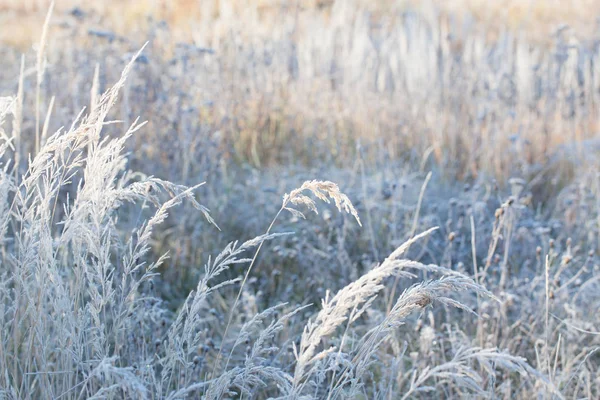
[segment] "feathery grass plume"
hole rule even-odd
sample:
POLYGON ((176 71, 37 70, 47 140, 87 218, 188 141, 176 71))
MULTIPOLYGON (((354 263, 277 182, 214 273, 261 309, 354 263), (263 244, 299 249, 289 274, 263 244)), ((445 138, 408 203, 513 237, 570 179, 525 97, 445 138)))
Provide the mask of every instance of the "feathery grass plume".
POLYGON ((268 344, 283 328, 285 322, 308 306, 299 307, 270 322, 268 326, 261 327, 266 319, 272 318, 275 313, 286 304, 281 304, 269 308, 253 317, 243 325, 233 346, 234 350, 243 343, 249 343, 254 330, 260 332, 246 356, 242 367, 235 367, 221 374, 210 386, 205 396, 208 399, 219 399, 226 395, 233 395, 240 392, 242 396, 255 397, 257 389, 264 387, 273 382, 280 391, 286 392, 291 389, 292 377, 281 368, 272 365, 269 359, 271 354, 279 350, 278 345, 268 344), (231 393, 231 388, 237 390, 231 393))
MULTIPOLYGON (((141 294, 141 286, 156 276, 156 268, 165 260, 164 256, 149 264, 143 259, 149 253, 151 235, 156 226, 166 219, 168 210, 188 199, 213 224, 208 210, 194 199, 193 192, 199 185, 189 188, 151 177, 133 181, 136 176, 125 171, 127 159, 123 154, 125 140, 144 125, 135 121, 122 138, 100 138, 106 115, 116 101, 119 89, 132 65, 132 59, 116 84, 101 96, 95 108, 85 117, 78 116, 68 131, 60 130, 47 138, 33 158, 18 187, 11 187, 6 175, 0 176, 3 200, 11 191, 15 195, 3 216, 13 223, 14 245, 10 246, 9 269, 5 263, 0 264, 0 274, 5 275, 10 289, 1 288, 2 325, 9 328, 0 330, 0 359, 7 389, 22 398, 27 393, 55 398, 68 397, 104 398, 126 393, 133 397, 147 398, 152 385, 146 373, 140 379, 126 363, 146 358, 146 352, 136 344, 127 343, 128 334, 147 335, 134 323, 143 321, 142 314, 160 316, 165 310, 145 308, 148 303, 160 304, 159 300, 141 294), (117 212, 124 202, 135 202, 142 200, 158 205, 156 213, 123 246, 117 227, 117 212), (74 199, 60 197, 60 190, 80 177, 74 199), (58 205, 64 208, 64 217, 57 223, 53 220, 58 205), (169 192, 173 198, 161 204, 159 193, 169 192)), ((8 223, 3 220, 2 231, 6 232, 8 223)), ((145 319, 144 325, 153 323, 145 319)))
POLYGON ((113 356, 102 359, 89 374, 74 394, 78 394, 78 398, 86 393, 86 388, 97 382, 100 388, 87 399, 101 399, 114 398, 124 394, 129 398, 144 399, 149 398, 150 394, 145 384, 134 372, 133 368, 129 367, 117 367, 118 358, 113 356))
POLYGON ((476 369, 474 362, 481 366, 489 375, 495 374, 495 370, 499 366, 511 372, 516 372, 523 376, 527 375, 529 371, 533 370, 524 359, 499 352, 495 349, 483 349, 476 347, 464 347, 456 350, 452 359, 437 366, 428 366, 421 370, 414 370, 409 387, 403 394, 402 399, 407 399, 418 393, 425 393, 440 390, 443 385, 455 385, 462 390, 477 396, 485 397, 489 396, 485 384, 485 378, 476 369))
MULTIPOLYGON (((229 243, 214 259, 210 256, 204 267, 204 274, 198 283, 196 290, 190 293, 169 329, 167 337, 165 355, 160 362, 162 366, 161 379, 161 387, 170 388, 170 382, 177 376, 180 371, 184 371, 192 363, 192 358, 203 339, 200 333, 205 324, 204 311, 207 304, 207 298, 213 293, 226 286, 236 283, 240 279, 232 279, 211 285, 211 281, 229 269, 233 265, 248 263, 251 259, 240 257, 243 253, 261 244, 265 241, 288 235, 288 233, 277 233, 266 235, 262 235, 238 245, 238 241, 229 243)), ((186 382, 187 385, 193 382, 186 382)))
MULTIPOLYGON (((8 213, 8 196, 14 189, 13 179, 8 174, 8 168, 12 165, 8 162, 3 165, 0 162, 0 243, 2 243, 4 238, 4 233, 10 216, 8 213)), ((16 113, 17 103, 18 99, 11 97, 0 97, 0 160, 2 159, 6 151, 13 146, 14 136, 9 137, 3 128, 3 125, 7 116, 12 114, 14 117, 16 113)))
POLYGON ((474 314, 469 307, 451 298, 447 297, 445 293, 454 293, 467 291, 494 298, 493 294, 480 285, 476 284, 472 279, 454 271, 438 266, 429 266, 414 262, 407 261, 404 268, 412 268, 445 274, 448 274, 437 280, 419 283, 412 286, 401 294, 387 316, 375 327, 371 329, 363 336, 355 347, 352 357, 337 381, 333 383, 328 398, 338 398, 358 394, 363 386, 362 377, 366 375, 368 369, 374 362, 374 356, 379 347, 396 328, 402 324, 404 319, 413 312, 422 310, 435 302, 463 309, 474 314), (349 385, 348 392, 344 391, 346 385, 349 385))
POLYGON ((329 197, 333 200, 335 205, 340 212, 344 211, 352 215, 356 220, 360 226, 362 226, 357 212, 352 203, 346 195, 341 192, 337 184, 329 181, 323 181, 313 180, 304 182, 300 187, 283 196, 283 203, 282 208, 289 211, 293 214, 304 219, 304 214, 294 208, 288 206, 288 204, 292 204, 296 206, 304 206, 314 213, 318 214, 318 210, 314 201, 309 197, 302 193, 309 190, 317 198, 327 203, 330 203, 329 197))
MULTIPOLYGON (((9 148, 13 148, 14 134, 12 136, 8 136, 7 132, 4 130, 3 125, 8 115, 16 116, 16 111, 18 99, 9 96, 7 97, 0 97, 0 158, 1 160, 5 153, 9 148)), ((9 168, 9 163, 5 163, 5 168, 9 168)), ((13 120, 13 124, 15 123, 13 120)))
MULTIPOLYGON (((47 143, 30 163, 28 170, 15 190, 10 209, 15 245, 12 250, 15 259, 11 260, 14 288, 11 298, 16 305, 11 329, 2 332, 11 338, 9 350, 12 354, 12 366, 10 370, 10 377, 21 394, 34 377, 28 374, 35 364, 35 370, 43 372, 40 376, 42 384, 41 390, 50 391, 55 377, 44 372, 52 372, 52 360, 57 357, 56 350, 70 352, 69 348, 53 341, 69 340, 75 346, 77 336, 72 330, 77 324, 74 317, 68 282, 62 278, 53 242, 52 231, 52 208, 59 191, 70 179, 75 171, 82 165, 82 159, 78 155, 72 158, 64 156, 84 142, 81 131, 74 130, 63 135, 59 132, 50 137, 47 143), (42 334, 49 331, 62 332, 58 336, 42 334), (32 328, 22 331, 20 327, 24 325, 32 328), (61 316, 53 320, 52 315, 61 316)), ((66 365, 60 365, 70 370, 75 360, 65 361, 66 365)))
MULTIPOLYGON (((154 229, 168 217, 168 210, 187 200, 203 213, 209 216, 208 221, 212 221, 207 209, 198 203, 192 193, 203 184, 188 188, 178 188, 183 190, 161 205, 156 212, 136 233, 136 241, 134 245, 132 237, 126 246, 128 251, 123 257, 123 267, 121 279, 119 286, 120 298, 116 304, 120 305, 116 308, 112 336, 125 338, 127 326, 127 315, 135 314, 144 304, 145 298, 138 298, 137 294, 142 285, 158 275, 156 271, 166 258, 166 254, 162 256, 156 261, 146 265, 142 258, 151 250, 150 241, 154 229)), ((170 188, 178 186, 160 180, 160 186, 170 188)), ((145 190, 134 194, 139 195, 149 193, 145 190)), ((154 183, 151 179, 150 183, 154 183)))
POLYGON ((403 271, 407 264, 402 260, 397 260, 413 243, 432 232, 435 228, 414 237, 398 248, 378 266, 337 292, 335 296, 329 299, 329 292, 322 303, 322 309, 315 318, 307 323, 296 355, 297 361, 294 374, 294 394, 298 395, 301 390, 302 382, 306 380, 314 370, 305 371, 313 363, 324 358, 328 353, 333 352, 332 348, 316 352, 323 339, 332 333, 344 322, 352 323, 361 316, 374 300, 377 293, 383 288, 382 281, 386 278, 392 276, 415 277, 410 273, 403 271))
MULTIPOLYGON (((264 235, 269 235, 280 214, 285 210, 287 210, 298 216, 305 217, 301 212, 288 206, 288 204, 303 205, 307 207, 312 211, 318 213, 315 202, 307 196, 302 194, 303 191, 308 190, 314 194, 317 198, 329 203, 328 195, 333 201, 340 212, 343 210, 353 215, 360 226, 360 220, 356 210, 347 196, 341 192, 338 186, 334 183, 327 181, 321 181, 313 180, 304 182, 302 186, 284 195, 281 207, 271 222, 264 235)), ((238 303, 248 278, 264 242, 261 242, 258 247, 246 271, 236 298, 229 314, 228 320, 223 337, 226 337, 233 318, 233 313, 238 303)), ((218 357, 214 365, 212 375, 214 376, 216 370, 219 366, 221 351, 219 351, 218 357)), ((226 362, 225 369, 226 369, 232 354, 230 353, 226 362)))

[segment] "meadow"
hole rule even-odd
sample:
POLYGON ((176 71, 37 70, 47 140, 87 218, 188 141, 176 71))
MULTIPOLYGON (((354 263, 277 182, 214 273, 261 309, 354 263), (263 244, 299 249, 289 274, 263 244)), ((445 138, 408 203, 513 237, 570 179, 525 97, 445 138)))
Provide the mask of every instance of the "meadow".
POLYGON ((0 399, 434 399, 457 398, 522 399, 599 399, 600 393, 600 161, 599 157, 600 49, 597 0, 565 2, 451 0, 447 2, 339 0, 289 1, 248 0, 164 1, 0 0, 0 399))

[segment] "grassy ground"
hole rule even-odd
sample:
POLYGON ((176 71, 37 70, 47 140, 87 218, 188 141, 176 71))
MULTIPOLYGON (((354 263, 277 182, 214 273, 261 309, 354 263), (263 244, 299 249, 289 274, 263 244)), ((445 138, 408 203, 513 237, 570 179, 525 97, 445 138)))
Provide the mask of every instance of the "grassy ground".
POLYGON ((597 129, 600 74, 594 2, 481 2, 464 0, 440 3, 339 1, 302 3, 221 1, 209 2, 58 2, 45 25, 46 2, 0 0, 0 67, 1 199, 0 322, 0 398, 448 398, 596 398, 600 395, 599 320, 600 190, 597 129))

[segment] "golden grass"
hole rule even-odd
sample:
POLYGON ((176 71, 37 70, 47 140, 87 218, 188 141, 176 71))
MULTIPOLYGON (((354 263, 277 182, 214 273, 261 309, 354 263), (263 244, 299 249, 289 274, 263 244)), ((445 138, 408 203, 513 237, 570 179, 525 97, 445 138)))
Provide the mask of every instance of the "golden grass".
MULTIPOLYGON (((355 4, 372 12, 374 18, 389 17, 393 12, 411 9, 428 12, 432 7, 460 18, 469 14, 482 23, 492 37, 504 29, 524 32, 530 39, 540 42, 549 42, 549 37, 559 26, 566 24, 574 28, 577 33, 583 36, 588 35, 596 29, 596 15, 589 10, 600 10, 600 0, 547 1, 533 0, 448 0, 421 1, 417 0, 385 0, 381 1, 355 0, 355 4)), ((252 9, 266 25, 279 23, 279 9, 282 3, 274 0, 202 0, 107 0, 94 2, 81 0, 57 0, 56 5, 56 19, 77 7, 87 12, 93 12, 95 21, 102 21, 102 25, 118 34, 129 35, 147 31, 148 17, 168 22, 175 40, 182 41, 193 41, 194 31, 201 24, 209 23, 215 19, 238 15, 252 9)), ((3 28, 0 32, 0 42, 21 48, 30 47, 39 37, 41 30, 39 22, 50 4, 51 0, 0 0, 0 23, 3 28)), ((319 0, 293 1, 286 3, 287 8, 294 11, 319 10, 325 18, 334 4, 334 0, 319 0)))

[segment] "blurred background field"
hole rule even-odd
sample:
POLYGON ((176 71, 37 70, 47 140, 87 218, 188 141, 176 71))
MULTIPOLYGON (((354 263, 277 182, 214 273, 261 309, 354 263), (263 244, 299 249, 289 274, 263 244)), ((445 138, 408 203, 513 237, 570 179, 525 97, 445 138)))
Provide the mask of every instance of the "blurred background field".
MULTIPOLYGON (((44 120, 50 107, 49 132, 70 124, 79 111, 116 81, 130 57, 148 41, 108 118, 125 122, 106 127, 106 135, 121 136, 138 115, 149 123, 127 142, 128 168, 184 185, 208 182, 196 192, 221 229, 209 228, 189 205, 175 209, 152 243, 152 257, 170 251, 157 289, 173 311, 196 285, 209 254, 216 255, 230 240, 245 240, 265 232, 284 194, 312 178, 334 180, 354 203, 364 224, 361 229, 329 210, 304 222, 286 214, 279 230, 294 230, 296 235, 267 244, 247 289, 243 313, 249 314, 284 301, 313 303, 363 274, 414 234, 439 225, 423 245, 411 247, 410 258, 467 273, 484 265, 488 274, 475 276, 502 301, 478 308, 485 322, 461 315, 454 321, 447 310, 424 313, 404 332, 410 351, 422 353, 423 366, 414 361, 413 369, 441 362, 436 352, 460 321, 465 338, 521 356, 551 380, 567 398, 600 396, 600 359, 598 354, 600 323, 600 181, 599 168, 600 42, 600 1, 493 1, 475 0, 423 1, 313 0, 309 1, 239 0, 107 1, 57 0, 46 39, 40 106, 44 120), (433 329, 437 341, 422 348, 424 325, 433 329), (552 315, 548 324, 541 306, 552 291, 552 315), (539 348, 541 342, 552 348, 552 369, 539 348), (98 87, 92 88, 96 72, 98 87)), ((48 0, 0 0, 0 96, 16 94, 22 57, 24 61, 24 109, 36 109, 36 61, 48 0)), ((526 397, 540 388, 518 385, 507 372, 490 385, 489 391, 505 398, 526 397)), ((34 153, 36 119, 33 113, 24 115, 19 153, 34 153)), ((226 289, 210 308, 225 317, 237 290, 226 289)), ((132 227, 146 211, 127 206, 119 222, 132 227)), ((210 321, 210 334, 220 343, 223 323, 210 321)), ((388 303, 399 291, 386 288, 382 301, 388 303)), ((27 157, 21 157, 19 169, 27 169, 27 157)), ((232 268, 231 276, 242 275, 244 270, 232 268)), ((75 182, 60 195, 76 191, 75 182)))
MULTIPOLYGON (((100 16, 104 27, 109 27, 121 34, 131 34, 147 27, 147 16, 167 22, 175 33, 176 40, 192 40, 199 21, 212 24, 220 19, 239 20, 247 11, 271 27, 278 22, 273 16, 279 14, 284 6, 299 12, 310 12, 315 11, 328 18, 335 2, 331 0, 314 0, 285 2, 274 0, 210 0, 199 2, 191 0, 155 0, 125 1, 109 0, 98 2, 87 2, 83 0, 62 0, 55 3, 58 12, 70 11, 76 7, 92 10, 100 16)), ((523 31, 537 41, 548 41, 548 37, 559 25, 568 24, 582 35, 593 33, 597 27, 597 18, 592 11, 598 7, 597 0, 578 0, 567 2, 554 0, 542 2, 532 0, 516 1, 451 0, 447 1, 387 0, 378 1, 352 0, 352 7, 359 7, 376 18, 408 10, 419 11, 433 7, 444 14, 452 14, 455 18, 472 17, 484 24, 487 30, 494 33, 501 30, 523 31)), ((0 5, 3 11, 3 23, 12 28, 13 34, 5 34, 4 41, 26 46, 38 40, 41 27, 39 17, 44 16, 50 2, 46 0, 3 0, 0 5), (20 23, 16 23, 14 16, 19 16, 20 23)))
MULTIPOLYGON (((140 147, 135 154, 145 159, 160 151, 162 157, 181 157, 184 176, 201 170, 195 160, 201 137, 211 139, 229 156, 257 167, 276 163, 311 165, 321 163, 342 165, 355 158, 357 146, 369 161, 390 159, 441 165, 448 176, 471 180, 484 173, 504 181, 515 174, 529 180, 542 173, 557 152, 564 151, 582 156, 578 142, 593 146, 597 127, 598 60, 597 25, 593 2, 441 2, 267 2, 210 1, 202 2, 99 2, 86 6, 79 2, 58 1, 48 38, 48 71, 52 78, 43 85, 45 104, 56 95, 56 112, 69 114, 86 103, 89 93, 83 82, 90 82, 96 63, 100 63, 100 81, 104 86, 117 73, 107 66, 123 64, 125 55, 148 40, 150 44, 121 109, 127 119, 153 114, 151 134, 159 140, 176 135, 179 140, 167 143, 180 149, 140 147)), ((46 1, 3 2, 4 75, 17 76, 21 51, 32 56, 47 5, 46 1)))

